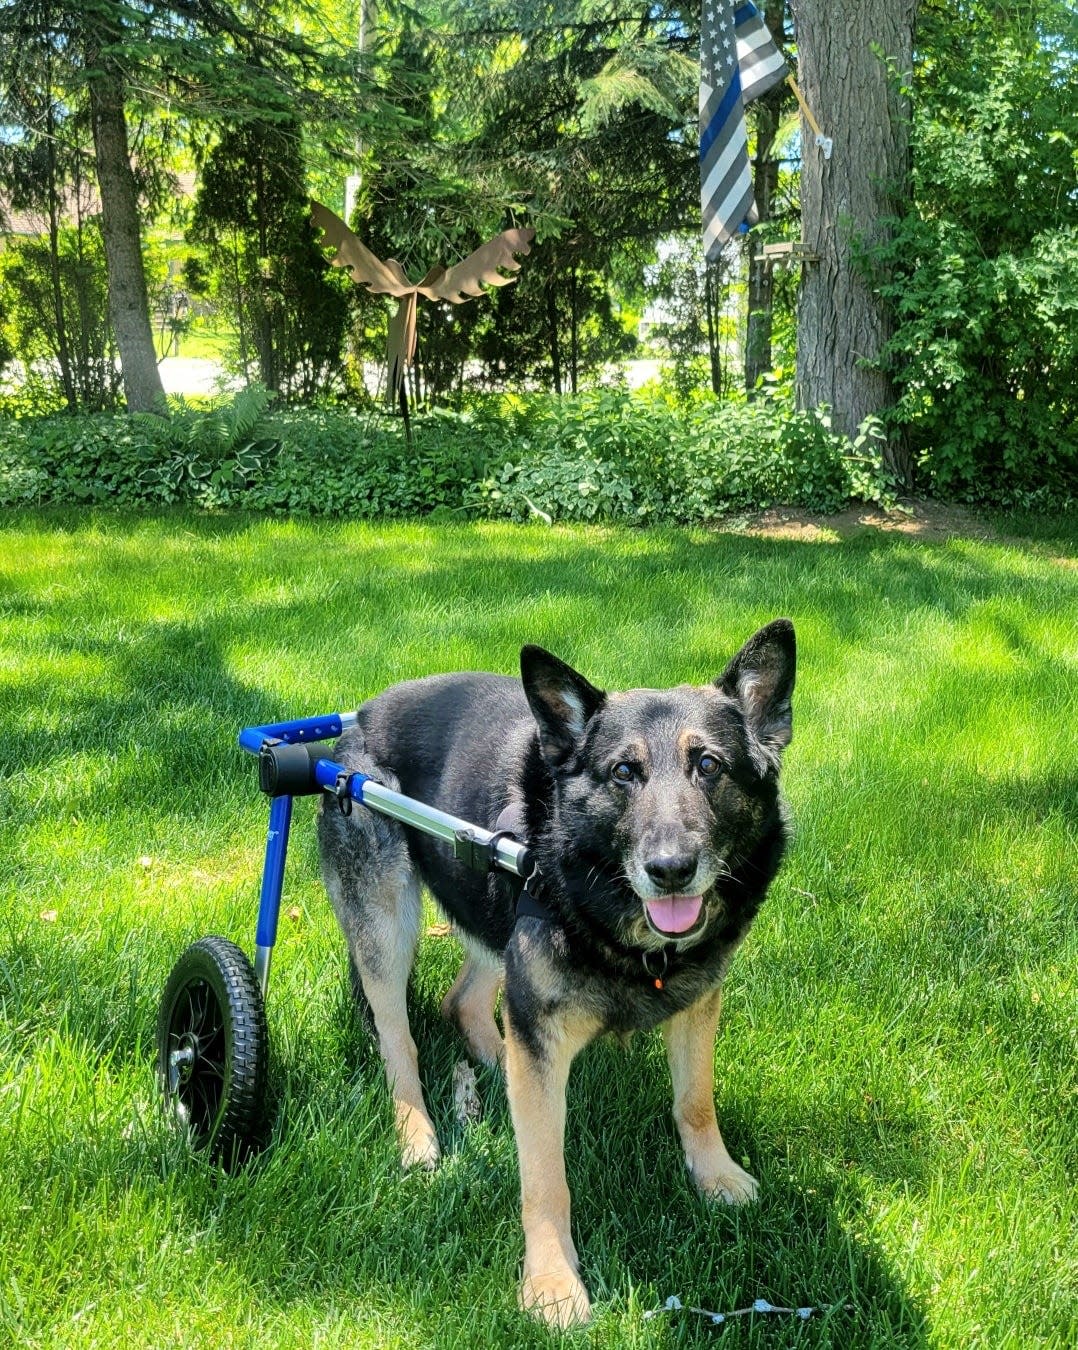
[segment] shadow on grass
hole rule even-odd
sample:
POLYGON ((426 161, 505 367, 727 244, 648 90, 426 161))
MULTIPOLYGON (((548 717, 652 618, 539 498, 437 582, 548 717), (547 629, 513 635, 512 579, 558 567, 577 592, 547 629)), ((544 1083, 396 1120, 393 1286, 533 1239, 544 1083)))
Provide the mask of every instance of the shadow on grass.
MULTIPOLYGON (((287 1066, 288 1096, 296 1118, 279 1123, 273 1152, 254 1165, 246 1178, 221 1180, 214 1196, 184 1204, 183 1225, 203 1232, 208 1209, 215 1214, 212 1257, 249 1281, 261 1307, 286 1311, 294 1304, 355 1305, 405 1312, 414 1345, 549 1345, 552 1338, 513 1308, 522 1249, 511 1125, 500 1074, 479 1070, 479 1085, 485 1108, 482 1124, 464 1129, 453 1121, 449 1080, 462 1044, 425 1001, 412 1016, 429 1102, 447 1156, 434 1176, 399 1176, 384 1088, 352 1085, 370 1116, 360 1127, 352 1110, 319 1114, 316 1129, 300 1104, 318 1085, 298 1063, 287 1066), (274 1225, 269 1216, 278 1201, 288 1204, 288 1223, 274 1225)), ((581 1057, 568 1093, 567 1160, 582 1273, 595 1302, 597 1344, 713 1345, 716 1327, 686 1312, 645 1327, 641 1314, 676 1293, 683 1302, 726 1313, 761 1298, 786 1307, 833 1307, 805 1322, 785 1316, 738 1319, 737 1343, 758 1346, 925 1346, 929 1341, 924 1313, 868 1234, 855 1188, 822 1179, 806 1186, 763 1158, 761 1203, 734 1211, 699 1199, 686 1178, 669 1112, 669 1085, 642 1037, 626 1050, 602 1042, 581 1057)), ((735 1153, 759 1123, 748 1101, 741 1111, 728 1113, 724 1128, 735 1153)), ((364 1069, 381 1075, 376 1056, 359 1049, 364 1069)), ((349 1035, 366 1036, 359 1020, 345 1014, 349 1035)))

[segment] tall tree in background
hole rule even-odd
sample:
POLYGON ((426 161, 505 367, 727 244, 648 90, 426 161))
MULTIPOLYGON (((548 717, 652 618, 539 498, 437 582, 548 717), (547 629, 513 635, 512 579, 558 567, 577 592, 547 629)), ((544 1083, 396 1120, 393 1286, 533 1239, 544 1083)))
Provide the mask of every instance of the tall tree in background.
POLYGON ((206 246, 237 326, 240 365, 248 382, 255 362, 258 381, 267 389, 290 400, 311 398, 330 384, 337 373, 352 288, 343 273, 330 269, 312 234, 299 131, 295 125, 250 121, 224 129, 202 166, 189 238, 206 246))
MULTIPOLYGON (((540 235, 517 284, 474 318, 475 339, 492 357, 491 374, 511 378, 525 361, 532 377, 546 378, 557 391, 573 391, 586 367, 622 354, 627 338, 611 298, 616 276, 631 257, 637 279, 658 238, 689 225, 696 211, 697 156, 683 132, 699 80, 692 33, 676 9, 642 5, 634 16, 609 0, 551 0, 539 7, 525 0, 449 0, 383 34, 382 46, 393 45, 406 79, 395 89, 418 134, 392 157, 373 148, 354 222, 371 247, 421 266, 432 256, 464 255, 483 236, 528 217, 540 235)), ((474 316, 464 312, 451 322, 456 334, 467 344, 474 316)))
POLYGON ((195 124, 292 123, 316 111, 323 140, 339 139, 344 111, 350 137, 386 105, 349 77, 354 59, 329 43, 316 47, 291 28, 315 0, 249 5, 237 0, 203 5, 195 0, 11 0, 0 7, 0 113, 8 136, 14 131, 30 143, 49 134, 40 122, 22 123, 9 95, 25 62, 50 57, 69 102, 89 109, 94 151, 93 160, 106 250, 110 312, 119 350, 127 405, 132 412, 163 408, 163 394, 154 346, 142 252, 139 164, 133 155, 129 132, 133 117, 168 105, 189 134, 195 124))
MULTIPOLYGON (((16 0, 0 9, 0 74, 3 115, 10 139, 13 128, 21 129, 24 158, 32 157, 40 146, 51 159, 49 185, 49 228, 54 244, 60 224, 60 208, 68 184, 58 175, 58 122, 88 103, 109 280, 109 308, 120 354, 128 406, 135 410, 152 409, 164 400, 157 367, 142 260, 137 188, 128 144, 121 50, 125 7, 110 0, 83 0, 78 5, 55 0, 16 0), (28 93, 32 72, 44 74, 44 83, 38 82, 38 98, 28 93)), ((70 404, 74 398, 71 373, 60 361, 65 395, 70 404)), ((57 282, 56 309, 62 332, 63 317, 57 282)), ((7 162, 14 165, 19 156, 12 153, 7 162)))
MULTIPOLYGON (((896 400, 891 378, 879 357, 894 327, 889 311, 855 255, 879 244, 887 228, 885 221, 900 213, 910 194, 911 109, 907 94, 918 0, 864 0, 839 7, 830 0, 791 0, 797 35, 799 83, 807 101, 835 143, 830 160, 813 146, 813 135, 804 123, 801 197, 804 241, 820 260, 804 269, 798 308, 798 396, 802 406, 830 405, 836 429, 852 436, 866 417, 887 410, 896 400)), ((909 479, 909 457, 901 444, 887 446, 888 466, 904 480, 909 479)))
POLYGON ((157 362, 142 253, 138 192, 127 134, 125 66, 123 52, 124 18, 118 5, 95 2, 78 6, 84 26, 76 19, 73 32, 83 38, 83 54, 89 98, 108 278, 109 312, 119 351, 126 403, 129 411, 150 411, 164 408, 164 391, 157 362))

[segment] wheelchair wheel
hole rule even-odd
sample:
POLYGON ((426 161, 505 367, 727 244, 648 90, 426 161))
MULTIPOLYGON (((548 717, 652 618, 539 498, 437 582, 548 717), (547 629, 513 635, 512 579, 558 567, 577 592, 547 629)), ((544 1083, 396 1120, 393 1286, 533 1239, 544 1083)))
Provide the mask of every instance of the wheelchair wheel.
POLYGON ((263 1145, 265 1088, 268 1040, 262 995, 251 964, 241 948, 221 937, 207 937, 192 944, 181 954, 168 979, 160 1005, 157 1029, 157 1065, 159 1082, 169 1110, 188 1133, 193 1148, 207 1150, 212 1159, 231 1169, 263 1145))

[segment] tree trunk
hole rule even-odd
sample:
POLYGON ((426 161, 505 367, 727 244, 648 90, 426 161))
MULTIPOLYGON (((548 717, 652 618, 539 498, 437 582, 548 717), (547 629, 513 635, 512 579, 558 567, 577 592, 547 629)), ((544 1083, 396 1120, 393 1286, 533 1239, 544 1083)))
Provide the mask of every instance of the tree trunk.
POLYGON ((552 364, 552 375, 555 394, 560 396, 562 391, 561 363, 555 285, 553 275, 548 281, 546 289, 548 329, 549 342, 552 364))
POLYGON ((156 358, 142 256, 135 181, 130 161, 125 118, 122 80, 114 72, 103 72, 90 82, 91 115, 108 279, 109 311, 119 350, 126 402, 129 411, 164 411, 164 393, 156 358))
POLYGON ((709 370, 712 393, 719 398, 722 394, 722 374, 719 344, 720 339, 718 313, 720 299, 718 280, 718 264, 709 264, 705 262, 704 281, 704 292, 705 310, 708 344, 709 370))
MULTIPOLYGON (((880 219, 899 211, 910 192, 910 106, 897 87, 899 75, 908 84, 917 0, 861 0, 860 4, 838 7, 826 0, 790 0, 797 28, 800 89, 825 134, 834 140, 832 157, 826 161, 803 117, 801 195, 804 243, 820 260, 803 267, 798 309, 797 389, 800 406, 830 405, 834 429, 852 436, 867 416, 884 412, 895 402, 891 379, 879 360, 881 349, 892 332, 891 317, 866 276, 852 261, 855 248, 880 242, 886 235, 880 219)), ((891 469, 908 482, 910 464, 903 446, 894 443, 884 450, 891 469)))
POLYGON ((55 158, 55 140, 53 128, 53 107, 50 90, 46 127, 47 132, 49 243, 49 272, 56 333, 56 352, 61 374, 61 381, 68 412, 78 412, 78 400, 72 374, 62 287, 62 273, 59 247, 60 205, 55 158))
POLYGON ((570 385, 572 394, 576 395, 578 391, 578 370, 579 356, 578 333, 577 294, 577 270, 575 262, 570 269, 570 385))
MULTIPOLYGON (((753 234, 750 245, 744 373, 747 396, 752 400, 758 382, 772 368, 772 346, 773 271, 765 263, 763 256, 763 241, 753 234)), ((785 84, 780 83, 756 100, 756 148, 753 165, 754 198, 761 223, 771 219, 773 200, 778 183, 779 163, 771 158, 783 103, 789 92, 785 84)), ((783 4, 770 0, 764 17, 775 44, 781 49, 784 37, 783 4)))

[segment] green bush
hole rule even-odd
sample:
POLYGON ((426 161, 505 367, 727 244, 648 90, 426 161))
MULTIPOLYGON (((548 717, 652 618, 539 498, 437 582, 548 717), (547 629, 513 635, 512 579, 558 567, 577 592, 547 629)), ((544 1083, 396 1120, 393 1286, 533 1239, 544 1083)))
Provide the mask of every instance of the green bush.
POLYGON ((533 516, 562 521, 705 522, 731 510, 785 503, 835 510, 854 495, 879 502, 889 491, 869 428, 854 446, 832 433, 825 416, 796 411, 773 399, 748 405, 705 402, 680 411, 662 400, 609 391, 567 399, 545 396, 491 398, 462 413, 436 411, 416 420, 410 443, 399 419, 379 414, 356 415, 335 409, 269 411, 265 392, 254 388, 208 411, 181 408, 167 419, 149 415, 19 419, 0 424, 0 504, 43 502, 142 504, 196 503, 202 506, 365 517, 417 515, 440 509, 521 520, 533 516))
POLYGON ((1074 61, 1073 4, 970 5, 963 13, 963 40, 956 41, 954 6, 927 4, 919 17, 913 137, 913 205, 866 262, 874 282, 894 313, 895 330, 882 355, 901 395, 888 420, 904 434, 916 459, 919 483, 931 493, 1002 505, 1044 505, 1074 493, 1078 470, 1078 201, 1074 191, 1078 122, 1078 62, 1074 61))

